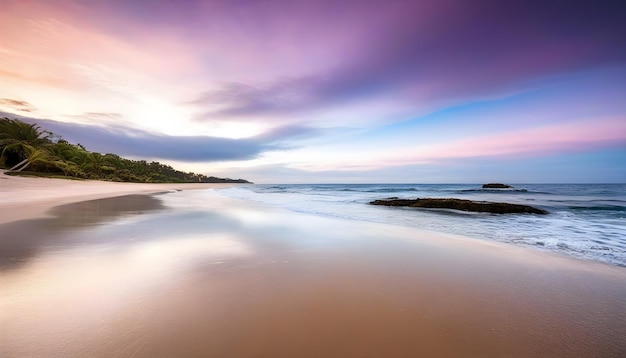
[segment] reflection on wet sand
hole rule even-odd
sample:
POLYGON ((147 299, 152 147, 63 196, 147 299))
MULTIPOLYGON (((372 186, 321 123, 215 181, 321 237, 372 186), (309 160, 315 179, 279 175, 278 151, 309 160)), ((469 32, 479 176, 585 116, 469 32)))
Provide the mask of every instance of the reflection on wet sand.
POLYGON ((62 247, 71 245, 66 240, 77 240, 89 244, 78 235, 66 235, 67 232, 71 232, 81 227, 86 228, 118 219, 151 211, 162 210, 164 206, 160 200, 153 196, 145 195, 128 195, 123 197, 100 199, 68 204, 55 207, 50 210, 52 217, 48 218, 24 220, 0 225, 2 236, 0 240, 0 270, 24 264, 31 258, 36 257, 41 249, 46 248, 62 247))
MULTIPOLYGON (((382 225, 344 221, 293 214, 204 194, 180 192, 147 199, 124 198, 61 209, 56 218, 3 225, 15 238, 26 232, 28 258, 20 257, 21 265, 0 271, 0 327, 0 356, 19 356, 272 357, 315 357, 514 356, 617 356, 626 351, 626 326, 626 273, 622 269, 570 260, 496 245, 487 248, 430 236, 418 231, 382 225)), ((2 241, 1 251, 16 245, 14 240, 2 241)))

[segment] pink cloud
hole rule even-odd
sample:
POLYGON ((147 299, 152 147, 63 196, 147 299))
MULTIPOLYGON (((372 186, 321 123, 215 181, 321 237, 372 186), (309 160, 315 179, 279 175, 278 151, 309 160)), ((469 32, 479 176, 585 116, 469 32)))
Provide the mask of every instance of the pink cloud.
POLYGON ((338 170, 342 171, 369 170, 410 165, 421 165, 475 158, 516 158, 580 152, 612 145, 619 143, 626 144, 626 116, 548 125, 526 129, 485 135, 473 135, 464 139, 450 140, 434 144, 399 145, 381 150, 345 150, 325 159, 320 163, 298 166, 312 171, 325 170, 338 170))
POLYGON ((196 60, 185 44, 165 34, 159 35, 160 31, 155 29, 150 37, 145 31, 142 40, 132 43, 126 42, 123 37, 113 36, 105 32, 90 20, 95 14, 89 12, 88 8, 71 1, 43 2, 10 2, 0 14, 0 31, 4 35, 0 50, 3 55, 0 59, 0 66, 3 70, 3 77, 44 85, 67 85, 75 87, 89 87, 93 80, 88 71, 98 72, 108 68, 112 72, 120 71, 125 74, 138 74, 172 79, 198 70, 196 60), (158 43, 154 38, 159 37, 158 43))
MULTIPOLYGON (((558 153, 583 151, 616 143, 626 143, 626 117, 614 117, 547 125, 521 130, 486 135, 482 136, 474 134, 469 138, 418 148, 411 154, 400 154, 396 157, 388 158, 388 162, 397 165, 432 162, 444 159, 453 159, 477 157, 511 157, 549 155, 558 153)), ((406 151, 412 151, 408 147, 406 151)))

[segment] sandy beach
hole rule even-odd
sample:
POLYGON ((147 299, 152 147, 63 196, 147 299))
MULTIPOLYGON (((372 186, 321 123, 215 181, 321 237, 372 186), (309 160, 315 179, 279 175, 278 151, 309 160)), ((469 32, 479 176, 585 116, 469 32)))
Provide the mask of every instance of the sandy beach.
POLYGON ((485 242, 408 228, 303 215, 256 203, 225 198, 209 191, 184 189, 211 188, 214 184, 141 184, 86 182, 1 176, 0 183, 0 323, 0 357, 99 357, 122 356, 153 357, 404 357, 427 356, 450 357, 618 357, 626 355, 626 269, 574 259, 505 244, 485 242), (145 195, 181 189, 164 195, 145 195))
POLYGON ((172 190, 204 189, 214 187, 225 187, 233 184, 192 183, 176 184, 177 183, 157 184, 127 183, 98 181, 71 180, 31 177, 21 177, 5 175, 5 171, 0 169, 0 224, 23 219, 41 217, 51 207, 75 202, 134 194, 146 194, 172 190))

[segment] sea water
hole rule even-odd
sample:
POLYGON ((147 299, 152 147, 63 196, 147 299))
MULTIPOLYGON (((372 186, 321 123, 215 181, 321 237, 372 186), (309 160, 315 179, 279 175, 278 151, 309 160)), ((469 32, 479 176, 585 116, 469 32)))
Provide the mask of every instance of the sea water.
POLYGON ((229 197, 256 201, 298 212, 354 220, 366 221, 413 227, 440 232, 462 235, 473 239, 497 241, 560 253, 584 259, 599 261, 619 266, 626 266, 626 184, 539 184, 515 185, 509 189, 483 189, 481 185, 469 184, 298 184, 294 185, 249 185, 218 189, 218 193, 229 197), (472 213, 460 211, 387 207, 368 205, 370 201, 387 197, 412 198, 453 198, 521 204, 537 207, 548 211, 549 215, 472 213))

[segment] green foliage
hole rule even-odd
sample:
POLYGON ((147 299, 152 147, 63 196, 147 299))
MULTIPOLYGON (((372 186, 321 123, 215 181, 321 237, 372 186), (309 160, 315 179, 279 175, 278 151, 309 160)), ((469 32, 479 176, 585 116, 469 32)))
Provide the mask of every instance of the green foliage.
POLYGON ((241 179, 234 180, 210 177, 204 175, 179 171, 170 166, 153 161, 149 163, 143 160, 136 161, 123 158, 115 154, 104 154, 87 151, 83 145, 70 143, 34 124, 28 124, 16 119, 0 118, 0 166, 8 169, 14 167, 14 171, 27 169, 29 174, 35 173, 41 175, 104 180, 130 182, 151 182, 155 183, 178 182, 198 182, 211 183, 228 182, 249 183, 241 179))
POLYGON ((34 124, 28 124, 16 119, 1 118, 0 121, 0 157, 2 157, 4 164, 9 167, 16 165, 35 153, 36 149, 43 149, 52 142, 49 139, 51 133, 43 130, 38 126, 34 124))

